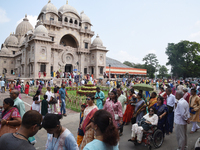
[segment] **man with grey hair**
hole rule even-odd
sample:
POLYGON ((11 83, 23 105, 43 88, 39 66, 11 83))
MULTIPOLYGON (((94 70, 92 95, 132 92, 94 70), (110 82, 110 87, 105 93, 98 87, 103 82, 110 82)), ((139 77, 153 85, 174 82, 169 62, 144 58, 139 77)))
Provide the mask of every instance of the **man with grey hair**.
POLYGON ((10 98, 14 100, 14 106, 16 106, 20 114, 21 118, 22 118, 25 113, 25 106, 23 101, 18 97, 19 95, 19 91, 17 90, 12 90, 10 93, 10 98))
POLYGON ((183 91, 177 91, 176 94, 176 99, 178 100, 177 105, 177 107, 175 109, 175 115, 174 120, 175 126, 176 136, 178 143, 178 149, 176 150, 183 150, 187 149, 187 124, 189 124, 190 123, 189 118, 190 118, 189 105, 185 99, 183 97, 184 94, 183 91))
POLYGON ((189 93, 187 88, 183 88, 184 95, 183 97, 189 104, 190 93, 189 93))

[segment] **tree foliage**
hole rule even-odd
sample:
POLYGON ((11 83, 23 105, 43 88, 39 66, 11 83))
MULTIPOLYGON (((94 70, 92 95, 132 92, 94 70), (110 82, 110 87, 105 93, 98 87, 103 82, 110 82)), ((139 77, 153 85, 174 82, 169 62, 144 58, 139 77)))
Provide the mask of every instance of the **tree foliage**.
POLYGON ((177 77, 184 77, 182 78, 191 77, 198 77, 200 74, 200 44, 195 42, 186 41, 182 41, 176 44, 174 43, 168 43, 168 45, 165 52, 168 57, 168 63, 167 61, 166 65, 171 65, 171 72, 177 77))
POLYGON ((133 63, 129 62, 130 61, 126 61, 122 63, 130 67, 133 67, 133 63))
POLYGON ((154 74, 157 70, 158 62, 157 56, 153 53, 150 53, 146 55, 143 59, 143 61, 146 63, 144 64, 146 69, 147 69, 147 73, 150 78, 154 78, 154 74))
POLYGON ((159 76, 162 78, 168 76, 168 68, 167 70, 166 66, 163 65, 159 67, 159 76))

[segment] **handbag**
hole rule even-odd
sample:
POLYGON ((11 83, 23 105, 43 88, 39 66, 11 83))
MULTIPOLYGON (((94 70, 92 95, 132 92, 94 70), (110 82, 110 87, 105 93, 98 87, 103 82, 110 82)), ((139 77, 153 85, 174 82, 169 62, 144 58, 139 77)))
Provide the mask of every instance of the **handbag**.
MULTIPOLYGON (((8 133, 14 133, 18 131, 20 127, 20 125, 16 126, 13 126, 5 124, 6 125, 1 126, 0 133, 0 138, 3 134, 8 133)), ((14 110, 12 110, 12 111, 9 118, 8 117, 7 121, 12 119, 11 118, 11 117, 14 110)))
POLYGON ((146 123, 146 119, 144 118, 143 118, 139 121, 138 122, 138 126, 142 126, 143 130, 148 131, 151 127, 153 125, 146 123))
POLYGON ((136 117, 132 117, 131 119, 131 123, 134 124, 136 123, 136 117))
POLYGON ((54 97, 53 96, 51 101, 49 101, 49 104, 57 104, 57 99, 55 98, 55 94, 54 97))
POLYGON ((111 101, 111 106, 114 113, 114 117, 116 118, 113 119, 118 120, 119 120, 119 115, 117 113, 116 115, 112 106, 112 102, 111 101))

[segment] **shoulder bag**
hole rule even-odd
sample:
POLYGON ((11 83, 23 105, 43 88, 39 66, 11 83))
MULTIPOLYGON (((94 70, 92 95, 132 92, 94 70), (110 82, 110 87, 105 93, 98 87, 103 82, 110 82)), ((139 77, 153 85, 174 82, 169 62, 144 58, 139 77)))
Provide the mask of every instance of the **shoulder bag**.
POLYGON ((114 117, 115 120, 119 120, 119 115, 117 114, 115 114, 115 112, 112 106, 112 99, 111 101, 111 105, 114 115, 115 119, 114 117))

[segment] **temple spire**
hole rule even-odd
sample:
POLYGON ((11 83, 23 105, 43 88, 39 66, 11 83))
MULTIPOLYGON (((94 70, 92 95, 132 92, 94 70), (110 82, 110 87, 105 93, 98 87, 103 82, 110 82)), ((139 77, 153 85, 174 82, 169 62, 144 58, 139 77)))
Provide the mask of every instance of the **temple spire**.
POLYGON ((48 3, 51 3, 51 0, 49 0, 48 3))
POLYGON ((67 1, 67 6, 68 4, 68 0, 67 1))

